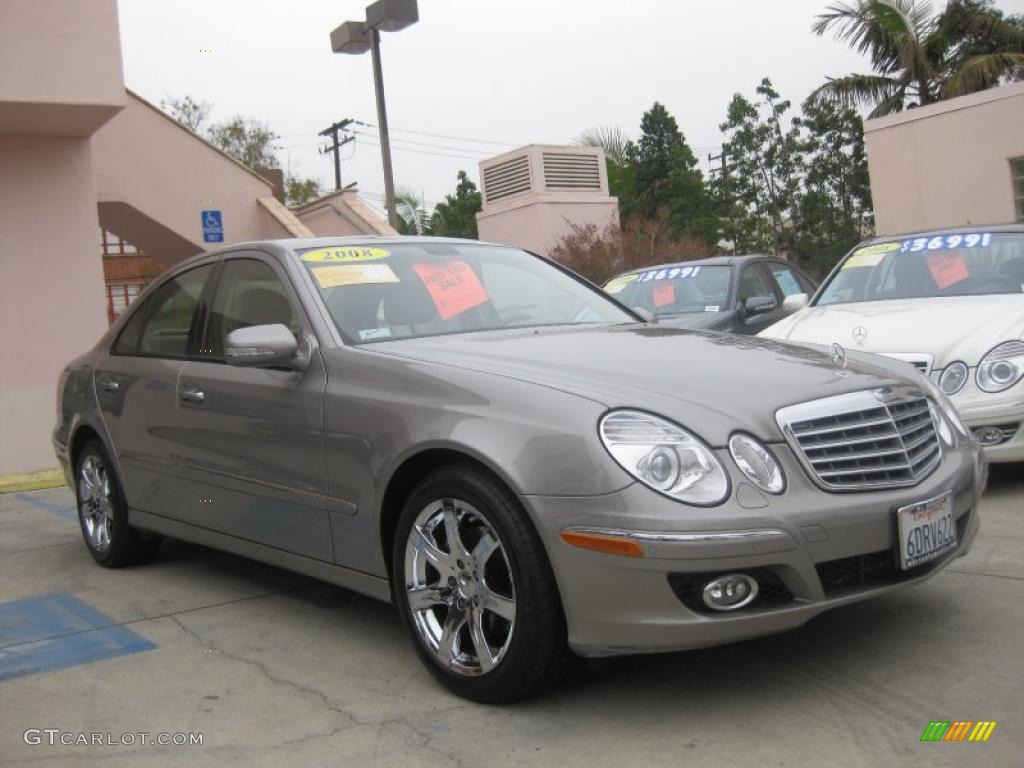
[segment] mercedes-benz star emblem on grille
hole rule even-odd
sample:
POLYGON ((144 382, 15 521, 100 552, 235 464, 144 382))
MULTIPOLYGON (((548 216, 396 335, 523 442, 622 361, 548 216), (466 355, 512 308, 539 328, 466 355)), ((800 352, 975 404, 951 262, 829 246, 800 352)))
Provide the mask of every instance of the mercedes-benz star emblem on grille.
POLYGON ((847 365, 847 357, 845 349, 839 343, 832 343, 830 350, 830 355, 832 363, 839 369, 845 369, 847 365))
POLYGON ((868 334, 867 329, 863 326, 855 326, 852 331, 852 335, 857 344, 863 344, 868 334))

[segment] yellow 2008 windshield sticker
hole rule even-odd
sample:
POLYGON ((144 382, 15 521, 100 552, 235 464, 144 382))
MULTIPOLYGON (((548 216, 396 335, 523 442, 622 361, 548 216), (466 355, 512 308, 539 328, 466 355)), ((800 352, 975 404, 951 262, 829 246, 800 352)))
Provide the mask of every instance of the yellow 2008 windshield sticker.
POLYGON ((859 267, 875 266, 884 258, 886 254, 896 251, 900 248, 900 243, 889 242, 866 246, 856 250, 853 255, 844 262, 842 269, 847 269, 859 267))
POLYGON ((622 291, 625 287, 639 278, 639 274, 631 274, 616 278, 607 283, 604 287, 605 292, 612 294, 616 294, 622 291))
POLYGON ((315 267, 311 270, 320 288, 330 288, 351 285, 396 283, 400 280, 388 264, 340 264, 338 265, 315 267))
POLYGON ((355 246, 344 246, 319 249, 303 253, 300 258, 306 262, 330 263, 345 262, 362 262, 383 259, 390 256, 391 252, 382 248, 355 246))

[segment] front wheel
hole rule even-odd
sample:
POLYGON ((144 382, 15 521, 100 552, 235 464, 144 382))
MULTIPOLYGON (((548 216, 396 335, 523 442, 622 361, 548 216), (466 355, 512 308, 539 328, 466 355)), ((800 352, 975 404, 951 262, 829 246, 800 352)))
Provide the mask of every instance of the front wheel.
POLYGON ((566 645, 565 623, 555 581, 542 544, 517 498, 492 476, 473 465, 447 466, 428 477, 408 498, 400 518, 393 553, 394 594, 403 622, 413 637, 418 654, 436 679, 458 695, 486 703, 505 703, 521 698, 556 680, 574 658, 566 645))

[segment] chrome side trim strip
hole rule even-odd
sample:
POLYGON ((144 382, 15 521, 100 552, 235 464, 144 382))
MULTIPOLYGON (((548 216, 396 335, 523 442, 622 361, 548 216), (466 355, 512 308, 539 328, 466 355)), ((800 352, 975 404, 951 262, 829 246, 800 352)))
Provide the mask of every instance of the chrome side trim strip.
POLYGON ((645 542, 676 543, 702 543, 784 539, 792 538, 788 533, 780 529, 760 529, 744 531, 716 531, 688 533, 645 531, 592 527, 567 527, 565 531, 575 533, 620 537, 645 542))

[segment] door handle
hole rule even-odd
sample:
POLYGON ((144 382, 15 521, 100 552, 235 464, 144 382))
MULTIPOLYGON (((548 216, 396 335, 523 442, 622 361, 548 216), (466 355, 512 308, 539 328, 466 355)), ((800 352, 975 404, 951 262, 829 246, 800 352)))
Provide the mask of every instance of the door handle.
POLYGON ((191 386, 181 390, 179 394, 180 399, 182 402, 194 404, 202 404, 205 398, 204 392, 197 387, 191 386))
POLYGON ((111 393, 116 393, 119 389, 119 382, 118 380, 108 376, 101 376, 98 381, 100 388, 105 391, 111 393))

